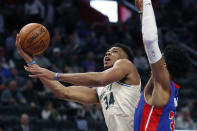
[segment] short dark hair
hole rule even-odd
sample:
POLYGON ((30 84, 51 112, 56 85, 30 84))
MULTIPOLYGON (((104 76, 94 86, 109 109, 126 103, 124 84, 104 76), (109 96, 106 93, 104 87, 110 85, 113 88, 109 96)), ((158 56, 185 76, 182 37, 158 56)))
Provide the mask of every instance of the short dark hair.
POLYGON ((176 45, 169 45, 171 46, 167 46, 164 51, 163 55, 167 66, 167 68, 171 76, 175 78, 179 78, 185 76, 189 69, 190 64, 189 57, 187 53, 183 48, 175 46, 176 45))
POLYGON ((112 46, 113 47, 118 47, 122 49, 123 49, 123 51, 127 54, 128 58, 132 63, 134 59, 134 54, 132 50, 129 46, 123 44, 117 43, 112 46))

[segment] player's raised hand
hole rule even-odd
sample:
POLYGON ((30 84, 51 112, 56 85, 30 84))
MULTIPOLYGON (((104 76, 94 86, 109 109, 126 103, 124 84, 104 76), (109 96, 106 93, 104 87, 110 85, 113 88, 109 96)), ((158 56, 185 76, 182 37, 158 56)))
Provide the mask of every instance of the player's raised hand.
POLYGON ((16 42, 16 46, 18 50, 18 51, 21 56, 25 61, 27 64, 33 61, 33 58, 31 56, 24 52, 22 48, 21 47, 21 43, 20 45, 21 39, 20 41, 20 37, 17 33, 16 42))
POLYGON ((36 65, 31 65, 27 66, 24 66, 25 70, 33 74, 28 75, 30 76, 28 77, 34 78, 38 78, 42 77, 52 80, 56 79, 55 78, 55 73, 51 71, 47 70, 49 69, 42 68, 36 65))
POLYGON ((135 0, 135 5, 141 12, 143 9, 143 0, 135 0))

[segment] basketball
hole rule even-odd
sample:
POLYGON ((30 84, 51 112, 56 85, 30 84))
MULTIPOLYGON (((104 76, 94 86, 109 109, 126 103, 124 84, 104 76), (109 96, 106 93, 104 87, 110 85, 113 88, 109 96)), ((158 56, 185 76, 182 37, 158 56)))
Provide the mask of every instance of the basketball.
POLYGON ((48 48, 50 41, 50 36, 48 31, 43 25, 36 23, 32 23, 25 25, 20 31, 19 33, 20 39, 21 48, 27 53, 30 55, 37 55, 42 53, 48 48))

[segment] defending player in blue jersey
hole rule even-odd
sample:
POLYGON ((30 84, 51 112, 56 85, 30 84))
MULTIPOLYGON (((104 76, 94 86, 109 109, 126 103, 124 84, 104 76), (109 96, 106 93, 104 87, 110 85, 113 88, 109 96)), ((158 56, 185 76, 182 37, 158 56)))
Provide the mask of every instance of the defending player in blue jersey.
POLYGON ((177 77, 182 76, 187 72, 189 60, 188 62, 188 56, 184 50, 176 46, 170 46, 165 49, 163 54, 161 54, 158 44, 158 35, 157 30, 154 13, 152 6, 151 0, 136 0, 136 5, 141 11, 142 28, 143 40, 146 53, 151 67, 152 73, 150 78, 141 95, 135 110, 134 123, 134 131, 173 131, 175 126, 175 112, 178 104, 178 92, 180 87, 175 83, 177 77))

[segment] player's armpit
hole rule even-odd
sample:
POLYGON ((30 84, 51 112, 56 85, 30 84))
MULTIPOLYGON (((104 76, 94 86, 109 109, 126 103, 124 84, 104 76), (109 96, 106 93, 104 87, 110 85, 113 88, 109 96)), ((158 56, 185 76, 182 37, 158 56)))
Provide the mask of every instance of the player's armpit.
POLYGON ((61 99, 67 100, 80 103, 83 104, 94 104, 99 102, 96 91, 95 89, 82 86, 73 86, 67 87, 63 86, 60 82, 53 80, 49 80, 45 78, 40 78, 40 79, 44 85, 48 88, 57 96, 61 99))
POLYGON ((162 87, 164 89, 170 91, 170 76, 165 63, 163 58, 161 59, 155 63, 154 64, 150 64, 152 72, 153 77, 157 83, 159 83, 162 87))

